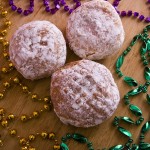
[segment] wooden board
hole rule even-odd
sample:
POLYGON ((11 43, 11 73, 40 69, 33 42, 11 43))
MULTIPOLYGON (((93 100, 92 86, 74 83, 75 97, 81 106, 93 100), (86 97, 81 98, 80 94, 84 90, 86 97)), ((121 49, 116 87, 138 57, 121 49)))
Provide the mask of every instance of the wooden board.
MULTIPOLYGON (((141 32, 143 28, 146 24, 144 22, 140 22, 133 18, 126 17, 122 19, 126 35, 124 44, 120 50, 119 53, 104 60, 98 61, 108 67, 111 71, 119 88, 121 97, 120 103, 117 109, 112 117, 100 125, 95 127, 86 129, 78 128, 72 126, 68 126, 61 123, 53 111, 43 113, 41 117, 26 123, 21 123, 20 119, 18 118, 17 121, 13 121, 9 126, 12 128, 17 129, 18 133, 21 137, 27 137, 29 134, 44 131, 51 131, 55 132, 58 139, 60 142, 61 137, 67 133, 72 133, 77 132, 82 134, 89 138, 89 140, 93 142, 94 148, 96 150, 101 149, 105 147, 107 148, 116 144, 122 144, 126 142, 127 138, 121 135, 112 124, 114 116, 128 116, 137 119, 129 111, 127 107, 124 104, 122 98, 125 93, 131 89, 127 86, 125 84, 122 79, 118 78, 115 72, 115 62, 118 57, 122 52, 129 44, 133 36, 141 32)), ((35 20, 48 20, 55 24, 65 35, 65 29, 68 16, 63 10, 59 11, 55 15, 51 15, 45 12, 42 4, 42 0, 35 0, 35 10, 33 14, 26 17, 17 14, 11 11, 8 6, 6 7, 9 13, 9 18, 13 24, 8 33, 7 39, 10 39, 13 34, 17 29, 20 26, 28 22, 35 20)), ((6 112, 15 114, 19 117, 22 114, 31 114, 35 110, 39 110, 43 107, 42 103, 37 102, 33 102, 30 97, 23 93, 21 89, 17 86, 12 86, 7 94, 5 98, 0 101, 0 106, 5 108, 6 112)), ((137 45, 133 47, 133 51, 128 55, 126 59, 122 69, 125 74, 133 77, 138 80, 141 84, 145 82, 143 76, 143 66, 140 60, 139 49, 141 44, 137 44, 137 45)), ((146 0, 137 0, 135 1, 128 0, 124 1, 121 1, 119 7, 120 10, 130 10, 137 11, 146 16, 150 15, 149 14, 149 5, 146 4, 146 0)), ((31 89, 33 93, 37 93, 42 97, 49 95, 50 78, 36 81, 32 81, 26 80, 21 77, 23 83, 24 83, 31 89)), ((0 131, 1 137, 4 142, 4 146, 0 148, 0 149, 5 150, 19 150, 19 145, 16 139, 9 136, 6 130, 0 126, 0 131)), ((145 101, 145 94, 141 94, 132 100, 133 104, 137 105, 142 109, 145 120, 144 122, 150 120, 150 107, 145 101)), ((53 142, 42 140, 39 137, 32 145, 39 150, 47 150, 52 149, 53 142)), ((139 139, 139 135, 142 125, 138 126, 131 126, 123 124, 125 128, 130 130, 133 135, 134 141, 136 144, 139 139)), ((87 146, 76 143, 72 141, 68 141, 69 146, 71 150, 86 150, 87 146)), ((75 61, 80 59, 68 48, 67 62, 75 61)), ((9 77, 14 77, 19 74, 15 71, 14 71, 8 75, 3 75, 4 79, 0 81, 0 90, 2 90, 2 85, 3 81, 7 81, 9 77)), ((15 1, 17 6, 24 8, 28 6, 28 0, 20 1, 15 1)), ((2 56, 2 51, 0 51, 0 67, 8 65, 2 56)), ((150 134, 148 134, 146 138, 146 142, 150 142, 150 134)))

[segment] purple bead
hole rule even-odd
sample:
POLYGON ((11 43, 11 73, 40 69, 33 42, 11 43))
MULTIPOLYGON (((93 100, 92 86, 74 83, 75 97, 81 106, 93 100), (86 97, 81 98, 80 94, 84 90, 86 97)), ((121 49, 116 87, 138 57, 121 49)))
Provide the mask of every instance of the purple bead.
POLYGON ((78 0, 73 0, 74 2, 78 2, 78 0))
POLYGON ((51 10, 51 14, 55 14, 57 10, 54 8, 52 9, 51 10))
POLYGON ((146 1, 149 3, 150 3, 150 0, 146 1))
POLYGON ((82 5, 81 4, 80 2, 79 2, 76 3, 76 8, 82 5))
POLYGON ((69 10, 69 7, 68 6, 64 6, 64 10, 67 11, 69 10))
POLYGON ((12 5, 11 8, 14 12, 15 11, 17 10, 17 7, 14 5, 12 5))
POLYGON ((29 14, 29 11, 28 10, 24 10, 23 14, 26 16, 30 15, 29 14))
POLYGON ((45 8, 46 12, 50 12, 51 10, 49 6, 45 8))
POLYGON ((58 3, 55 7, 57 10, 60 9, 60 5, 58 3))
POLYGON ((140 21, 144 20, 145 17, 142 15, 140 15, 139 18, 139 20, 142 20, 140 21))
POLYGON ((119 5, 119 1, 114 1, 113 6, 117 7, 119 5))
POLYGON ((127 15, 126 12, 127 11, 121 11, 121 16, 123 17, 127 15))
POLYGON ((66 3, 64 0, 61 0, 60 3, 63 7, 66 3))
POLYGON ((118 9, 117 11, 118 15, 120 15, 120 11, 118 9))
POLYGON ((132 11, 130 9, 127 14, 128 16, 132 16, 132 11))
POLYGON ((150 21, 150 17, 147 17, 145 20, 146 23, 149 23, 150 21))
POLYGON ((74 9, 70 9, 69 12, 70 15, 72 13, 74 9))
POLYGON ((21 9, 23 8, 18 8, 17 11, 20 15, 21 14, 23 10, 21 9))
POLYGON ((139 15, 139 13, 138 12, 134 12, 134 17, 138 17, 139 15))
POLYGON ((34 9, 33 7, 30 7, 28 11, 31 13, 33 13, 34 9))
POLYGON ((13 0, 9 0, 9 5, 11 5, 9 6, 14 5, 13 0))
POLYGON ((49 4, 49 2, 45 0, 46 1, 43 1, 44 6, 48 6, 49 4))

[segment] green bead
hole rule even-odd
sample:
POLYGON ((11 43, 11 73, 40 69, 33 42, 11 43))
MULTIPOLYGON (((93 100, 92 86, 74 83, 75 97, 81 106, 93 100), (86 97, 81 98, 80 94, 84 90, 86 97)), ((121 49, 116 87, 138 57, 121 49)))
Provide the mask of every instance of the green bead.
POLYGON ((148 25, 144 28, 147 29, 149 30, 150 29, 150 25, 148 25))
POLYGON ((139 119, 140 121, 144 121, 144 119, 141 115, 139 119))
POLYGON ((141 123, 140 119, 139 121, 138 119, 135 124, 138 125, 142 124, 141 123))
POLYGON ((143 133, 142 135, 141 133, 140 138, 142 140, 145 138, 143 133))
POLYGON ((67 140, 67 138, 63 137, 62 136, 62 140, 61 138, 62 142, 66 142, 67 140))
POLYGON ((128 95, 124 95, 124 99, 128 99, 130 97, 128 95))
POLYGON ((87 146, 90 147, 93 145, 92 142, 87 142, 87 146))
POLYGON ((148 94, 147 93, 146 100, 147 98, 147 103, 150 104, 150 95, 148 94))
POLYGON ((137 116, 141 116, 142 115, 142 111, 136 106, 132 104, 131 105, 130 103, 129 108, 133 114, 137 116))
POLYGON ((144 27, 143 32, 148 32, 147 28, 145 28, 144 27))
POLYGON ((128 105, 130 104, 130 100, 129 99, 125 99, 125 104, 128 105))
POLYGON ((128 94, 129 96, 133 96, 138 94, 142 92, 142 86, 139 86, 139 87, 128 92, 128 94))
POLYGON ((146 60, 144 60, 143 64, 144 66, 148 65, 148 61, 146 60))
POLYGON ((149 67, 145 67, 144 74, 144 76, 146 80, 150 80, 150 68, 149 67))
POLYGON ((121 127, 116 128, 123 134, 127 136, 127 137, 131 137, 132 135, 129 131, 121 127))
POLYGON ((142 55, 141 58, 143 61, 146 60, 146 56, 142 55))
POLYGON ((134 142, 132 141, 134 140, 130 138, 128 141, 130 143, 134 142))
POLYGON ((130 124, 134 124, 134 121, 128 117, 121 117, 121 121, 122 120, 130 124))
POLYGON ((64 143, 62 142, 60 146, 61 148, 61 150, 69 150, 68 146, 64 143))
POLYGON ((111 150, 123 150, 124 148, 124 146, 122 145, 118 145, 114 146, 108 149, 111 150))
POLYGON ((116 68, 119 68, 117 69, 121 68, 122 65, 124 60, 124 56, 122 54, 117 60, 116 64, 116 68))
POLYGON ((150 150, 150 143, 140 143, 140 150, 150 150))
POLYGON ((122 72, 120 72, 118 73, 119 77, 122 77, 123 76, 122 72))
POLYGON ((116 121, 115 121, 112 123, 116 126, 118 126, 119 123, 116 121))
POLYGON ((149 86, 150 84, 150 82, 147 81, 145 84, 147 86, 149 86))
POLYGON ((137 86, 138 85, 137 81, 130 77, 126 76, 125 75, 124 80, 129 86, 137 86))
POLYGON ((81 143, 86 143, 88 141, 87 138, 86 139, 83 135, 76 133, 77 134, 73 134, 72 137, 75 141, 77 141, 81 143))
POLYGON ((150 56, 150 52, 148 52, 148 56, 150 56))
POLYGON ((140 51, 141 56, 142 55, 146 54, 147 50, 147 48, 142 47, 140 51))
POLYGON ((119 121, 119 119, 116 115, 114 118, 115 121, 119 121))
POLYGON ((132 146, 132 150, 140 150, 138 145, 134 144, 132 146))
POLYGON ((142 128, 142 133, 146 133, 149 129, 150 131, 150 121, 149 121, 145 123, 142 128))
POLYGON ((117 73, 121 72, 120 69, 116 69, 116 73, 117 73))
POLYGON ((125 57, 128 53, 129 52, 125 50, 123 53, 123 54, 125 57))
POLYGON ((142 88, 142 92, 145 93, 147 92, 147 86, 143 86, 142 88))
POLYGON ((66 137, 68 139, 72 138, 72 135, 71 134, 67 134, 66 137))
POLYGON ((131 47, 129 47, 125 50, 128 52, 132 51, 131 50, 131 47))

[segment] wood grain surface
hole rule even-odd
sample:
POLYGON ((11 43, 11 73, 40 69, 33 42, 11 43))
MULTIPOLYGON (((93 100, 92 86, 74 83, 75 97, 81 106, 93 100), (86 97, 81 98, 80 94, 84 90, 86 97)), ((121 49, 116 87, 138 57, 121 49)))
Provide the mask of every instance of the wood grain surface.
MULTIPOLYGON (((98 62, 103 64, 110 69, 120 90, 121 99, 118 107, 113 116, 109 119, 103 123, 95 127, 89 128, 88 129, 78 128, 71 126, 64 125, 58 118, 53 111, 43 113, 40 117, 31 121, 22 124, 19 118, 15 121, 10 124, 10 128, 17 129, 18 133, 21 137, 27 137, 29 134, 44 131, 51 131, 55 132, 57 137, 60 143, 61 137, 67 133, 72 133, 77 132, 82 134, 86 136, 89 140, 93 142, 94 148, 96 150, 101 149, 105 147, 107 148, 116 144, 124 144, 127 140, 127 138, 121 135, 112 124, 114 116, 128 116, 136 119, 124 104, 122 98, 125 93, 131 89, 121 80, 123 79, 118 78, 115 72, 115 62, 118 57, 122 52, 129 44, 134 35, 139 34, 146 25, 146 23, 138 21, 138 20, 131 17, 126 17, 122 19, 122 20, 126 35, 124 43, 120 50, 116 55, 112 56, 98 62)), ((42 0, 35 0, 35 12, 27 17, 25 17, 17 14, 11 11, 7 3, 6 8, 9 13, 8 17, 13 23, 8 33, 7 39, 9 40, 18 27, 24 24, 34 20, 47 20, 53 23, 62 31, 65 37, 65 31, 68 14, 63 11, 62 9, 54 15, 50 15, 44 11, 44 7, 42 4, 42 0)), ((0 101, 0 108, 4 107, 7 113, 13 113, 19 116, 22 114, 31 114, 35 110, 39 110, 43 107, 42 103, 37 102, 33 102, 30 97, 23 93, 21 89, 17 86, 13 86, 7 93, 4 99, 0 101)), ((139 53, 140 43, 134 46, 132 51, 126 58, 122 70, 125 75, 134 77, 138 82, 143 83, 145 82, 143 76, 144 67, 141 62, 139 53)), ((14 77, 18 74, 21 78, 23 83, 24 83, 31 89, 33 93, 38 93, 39 96, 43 97, 49 95, 50 87, 50 78, 34 81, 25 80, 17 71, 13 71, 10 74, 2 75, 4 79, 0 81, 0 92, 2 89, 2 85, 3 81, 7 81, 10 77, 14 77)), ((119 9, 122 10, 130 10, 137 11, 146 16, 150 15, 149 14, 149 7, 150 5, 146 4, 146 0, 125 0, 120 2, 119 9)), ((20 148, 18 141, 14 138, 10 137, 5 129, 0 126, 0 131, 1 137, 4 142, 4 146, 0 148, 0 149, 5 150, 19 150, 20 148)), ((132 103, 135 104, 141 108, 145 119, 143 123, 150 120, 150 107, 145 101, 145 94, 141 94, 136 97, 132 99, 132 103)), ((52 150, 53 142, 42 140, 39 137, 32 145, 38 150, 52 150)), ((134 143, 138 143, 140 130, 143 124, 139 126, 129 125, 123 124, 121 125, 133 133, 134 143)), ((86 145, 79 144, 72 141, 68 141, 69 146, 70 150, 85 150, 87 149, 86 145)), ((67 62, 71 62, 79 59, 68 47, 67 62)), ((15 0, 17 6, 21 6, 23 8, 28 8, 28 0, 15 0)), ((2 54, 2 50, 0 50, 0 68, 3 66, 7 66, 8 63, 3 59, 2 54)), ((150 133, 148 133, 146 137, 145 141, 150 142, 150 133)))

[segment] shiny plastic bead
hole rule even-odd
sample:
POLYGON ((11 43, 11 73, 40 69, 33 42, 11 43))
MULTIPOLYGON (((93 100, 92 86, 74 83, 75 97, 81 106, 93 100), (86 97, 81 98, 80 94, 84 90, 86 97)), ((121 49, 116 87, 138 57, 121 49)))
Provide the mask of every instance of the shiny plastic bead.
POLYGON ((116 145, 112 147, 108 150, 123 150, 124 148, 124 146, 122 145, 116 145))
POLYGON ((12 23, 10 22, 12 21, 6 21, 5 24, 7 27, 10 27, 12 23))
POLYGON ((121 121, 122 120, 130 124, 134 124, 134 122, 131 118, 127 117, 121 117, 121 121))
POLYGON ((28 92, 28 87, 27 86, 23 86, 22 88, 23 92, 26 92, 24 93, 28 92))
POLYGON ((9 130, 11 131, 9 132, 11 136, 15 136, 17 133, 18 132, 14 129, 11 129, 13 130, 9 130))
POLYGON ((8 115, 8 117, 9 120, 14 120, 15 118, 16 117, 12 114, 8 115))
POLYGON ((122 65, 124 60, 124 56, 121 55, 117 60, 116 64, 116 68, 120 68, 122 65))
POLYGON ((34 141, 35 139, 35 135, 31 134, 33 135, 29 135, 29 139, 30 141, 34 141))
POLYGON ((87 141, 87 137, 86 139, 83 135, 79 134, 75 133, 77 134, 73 134, 72 138, 76 141, 80 142, 81 143, 86 143, 87 141))
POLYGON ((21 121, 25 122, 26 120, 27 122, 27 116, 26 115, 22 115, 21 117, 21 121))
POLYGON ((10 83, 8 82, 4 82, 3 85, 7 88, 11 87, 10 86, 10 83))
MULTIPOLYGON (((60 150, 60 145, 56 144, 53 146, 53 149, 56 150, 60 150)), ((65 148, 64 150, 66 150, 65 148)), ((68 150, 69 150, 69 149, 68 148, 68 150)))
POLYGON ((35 94, 33 94, 31 98, 33 99, 31 100, 37 100, 38 98, 39 97, 35 94))
POLYGON ((15 77, 13 80, 15 84, 16 82, 18 85, 19 81, 19 78, 15 77))
POLYGON ((39 118, 39 112, 35 111, 33 113, 33 117, 37 118, 38 116, 39 118))
POLYGON ((6 17, 8 13, 7 11, 2 11, 1 13, 2 17, 6 17))
POLYGON ((42 132, 41 135, 42 138, 45 139, 48 137, 48 133, 46 132, 42 132))
POLYGON ((142 111, 136 106, 131 104, 130 103, 129 108, 131 111, 131 112, 137 116, 141 116, 142 115, 142 111))
POLYGON ((7 120, 3 120, 1 123, 1 124, 3 127, 7 127, 8 125, 8 121, 7 120))
POLYGON ((55 137, 55 133, 51 132, 53 133, 49 133, 49 136, 48 136, 50 140, 53 140, 55 137))
POLYGON ((144 74, 144 76, 146 80, 150 80, 150 68, 149 67, 145 67, 144 74))
POLYGON ((0 93, 0 98, 1 100, 4 96, 4 94, 2 93, 0 93))
POLYGON ((6 36, 7 34, 7 30, 4 30, 0 32, 0 33, 2 36, 6 36))
POLYGON ((149 129, 150 131, 150 121, 149 121, 145 123, 142 128, 142 133, 146 133, 149 129))
POLYGON ((21 145, 25 145, 26 143, 27 142, 25 138, 21 138, 19 141, 19 142, 21 145))
POLYGON ((14 67, 13 63, 9 63, 9 68, 13 68, 14 67))
POLYGON ((3 66, 2 71, 3 73, 7 73, 8 72, 6 68, 4 67, 3 66))
POLYGON ((2 107, 0 110, 0 115, 4 115, 5 111, 2 107))
POLYGON ((127 137, 131 137, 132 135, 129 131, 121 127, 116 128, 123 134, 127 136, 127 137))
POLYGON ((125 75, 124 80, 129 86, 137 86, 138 85, 137 81, 130 77, 126 76, 125 75))

